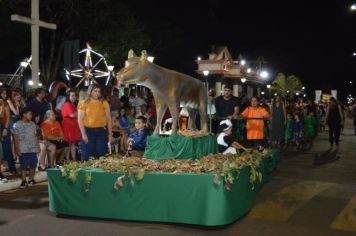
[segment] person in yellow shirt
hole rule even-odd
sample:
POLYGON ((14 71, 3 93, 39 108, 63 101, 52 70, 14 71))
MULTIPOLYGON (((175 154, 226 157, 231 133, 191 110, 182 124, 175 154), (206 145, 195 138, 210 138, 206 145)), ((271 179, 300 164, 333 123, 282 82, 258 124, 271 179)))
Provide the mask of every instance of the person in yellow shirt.
POLYGON ((108 151, 108 142, 113 142, 112 131, 112 124, 110 111, 110 107, 107 101, 102 99, 100 90, 99 86, 93 84, 89 86, 86 99, 79 101, 78 108, 78 122, 81 133, 81 138, 82 160, 88 160, 90 156, 97 159, 105 155, 108 151))
POLYGON ((249 146, 254 147, 262 145, 264 138, 264 120, 261 118, 267 118, 269 117, 269 113, 267 112, 265 108, 259 106, 259 99, 256 97, 252 97, 251 100, 251 105, 244 110, 240 115, 243 118, 247 118, 246 124, 247 134, 247 140, 249 144, 249 146), (258 119, 253 119, 253 118, 257 118, 258 119))

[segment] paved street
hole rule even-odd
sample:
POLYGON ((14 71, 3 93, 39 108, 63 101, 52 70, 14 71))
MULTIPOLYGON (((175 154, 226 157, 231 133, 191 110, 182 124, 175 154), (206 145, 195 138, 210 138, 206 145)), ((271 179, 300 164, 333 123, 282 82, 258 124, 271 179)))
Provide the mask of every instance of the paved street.
POLYGON ((58 218, 48 212, 48 197, 46 181, 26 190, 17 190, 0 193, 0 235, 225 235, 324 235, 356 235, 356 156, 355 151, 356 138, 349 124, 341 138, 341 149, 336 153, 332 152, 328 155, 323 155, 329 147, 327 139, 327 132, 322 133, 316 138, 312 149, 304 153, 298 153, 291 150, 282 154, 282 159, 275 174, 258 195, 255 205, 251 212, 243 218, 230 225, 216 228, 209 228, 185 225, 131 222, 76 218, 72 217, 64 218, 58 218), (322 154, 319 158, 315 154, 322 154))

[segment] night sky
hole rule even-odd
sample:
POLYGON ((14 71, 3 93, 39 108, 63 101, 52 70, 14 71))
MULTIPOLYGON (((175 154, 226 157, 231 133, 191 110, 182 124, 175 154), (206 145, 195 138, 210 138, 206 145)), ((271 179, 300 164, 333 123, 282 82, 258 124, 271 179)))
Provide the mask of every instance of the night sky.
MULTIPOLYGON (((259 56, 263 56, 268 63, 265 68, 272 73, 282 72, 298 76, 306 86, 310 95, 314 94, 314 89, 323 89, 326 93, 331 89, 337 89, 345 95, 351 92, 349 81, 354 79, 356 72, 356 57, 352 57, 352 53, 356 50, 356 12, 352 13, 349 9, 352 2, 340 0, 328 1, 316 0, 306 1, 211 1, 152 1, 134 1, 133 8, 146 22, 157 17, 173 22, 174 26, 184 29, 185 36, 182 42, 185 49, 181 50, 172 50, 176 59, 170 66, 178 69, 192 71, 195 65, 192 61, 198 56, 207 57, 211 45, 227 45, 235 59, 240 54, 248 60, 255 60, 259 56), (185 66, 181 60, 186 60, 185 66)), ((158 54, 157 64, 161 61, 158 54)))
MULTIPOLYGON (((326 93, 331 89, 337 89, 346 97, 353 89, 353 95, 356 96, 356 81, 354 77, 356 73, 356 57, 351 56, 356 49, 356 13, 349 10, 352 1, 341 0, 327 1, 318 0, 302 1, 220 1, 216 0, 166 1, 152 1, 126 0, 125 2, 142 22, 153 32, 161 30, 155 26, 155 22, 161 21, 166 22, 177 31, 181 32, 176 39, 178 44, 162 53, 156 48, 147 48, 156 58, 155 62, 160 65, 197 76, 194 71, 196 68, 195 59, 199 56, 206 58, 212 46, 227 46, 235 60, 240 54, 248 61, 254 61, 259 56, 263 56, 268 63, 265 67, 273 76, 278 72, 282 72, 300 77, 310 95, 314 95, 314 89, 323 89, 326 93), (349 85, 350 80, 354 80, 354 87, 349 85)), ((8 73, 9 65, 0 65, 0 73, 8 73)))

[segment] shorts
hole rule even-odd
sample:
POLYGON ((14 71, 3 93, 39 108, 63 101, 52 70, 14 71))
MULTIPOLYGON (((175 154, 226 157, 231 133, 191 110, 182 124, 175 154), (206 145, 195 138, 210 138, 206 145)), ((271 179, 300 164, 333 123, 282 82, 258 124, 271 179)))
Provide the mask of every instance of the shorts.
POLYGON ((50 141, 48 141, 48 143, 56 146, 56 150, 58 150, 62 148, 68 147, 68 143, 64 141, 60 141, 52 140, 50 141))
POLYGON ((20 164, 21 170, 25 170, 29 167, 35 169, 37 166, 38 161, 37 154, 38 153, 22 153, 20 157, 20 164))

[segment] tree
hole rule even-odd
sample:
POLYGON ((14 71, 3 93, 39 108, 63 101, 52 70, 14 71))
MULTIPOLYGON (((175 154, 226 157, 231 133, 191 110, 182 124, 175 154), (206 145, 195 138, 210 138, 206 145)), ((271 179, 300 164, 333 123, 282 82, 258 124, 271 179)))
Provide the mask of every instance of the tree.
POLYGON ((281 96, 285 97, 289 95, 294 94, 302 89, 303 86, 299 78, 294 75, 290 75, 287 77, 282 73, 278 73, 275 79, 272 83, 271 90, 274 94, 275 93, 281 94, 281 96))
POLYGON ((58 24, 58 32, 46 32, 51 39, 50 53, 47 61, 45 56, 41 57, 47 62, 43 66, 47 72, 44 76, 44 81, 47 85, 57 78, 57 74, 61 67, 59 65, 61 58, 63 47, 63 43, 65 39, 80 39, 82 45, 89 41, 94 49, 104 54, 109 64, 119 65, 123 65, 127 57, 128 50, 132 48, 137 49, 147 48, 150 44, 150 40, 149 36, 145 31, 145 27, 136 17, 133 13, 126 5, 119 1, 113 0, 106 0, 98 1, 94 0, 82 1, 78 0, 74 1, 72 0, 62 1, 52 0, 50 5, 47 0, 46 7, 46 15, 58 24))
MULTIPOLYGON (((112 64, 119 65, 123 65, 124 61, 127 57, 127 53, 130 48, 137 49, 149 48, 150 42, 150 37, 145 31, 144 26, 127 6, 121 2, 116 0, 89 0, 85 1, 75 0, 65 0, 61 1, 55 0, 42 0, 40 3, 40 16, 42 20, 52 22, 57 24, 57 31, 40 30, 40 62, 41 80, 43 84, 47 86, 53 81, 62 77, 60 73, 63 69, 62 58, 64 44, 64 40, 79 39, 84 48, 86 41, 90 41, 94 49, 101 51, 107 57, 107 61, 112 64)), ((0 7, 5 14, 1 16, 9 19, 8 24, 17 24, 10 22, 10 13, 15 14, 30 15, 30 1, 21 1, 5 0, 0 2, 0 7), (9 9, 6 11, 2 9, 9 9)), ((1 49, 7 50, 11 48, 16 48, 11 38, 15 37, 17 42, 21 45, 29 44, 28 38, 19 39, 13 33, 11 36, 3 40, 7 45, 0 45, 1 49)), ((21 59, 29 55, 20 56, 21 59)), ((5 33, 3 36, 7 37, 5 33)))

